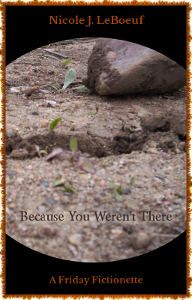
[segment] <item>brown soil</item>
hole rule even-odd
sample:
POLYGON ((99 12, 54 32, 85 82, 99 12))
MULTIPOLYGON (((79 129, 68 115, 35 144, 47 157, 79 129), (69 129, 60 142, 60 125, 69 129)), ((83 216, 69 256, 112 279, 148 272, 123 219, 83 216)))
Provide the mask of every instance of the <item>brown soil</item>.
POLYGON ((148 252, 165 244, 186 230, 186 93, 184 88, 171 94, 155 95, 127 95, 119 97, 102 97, 82 88, 75 89, 83 85, 83 80, 86 76, 88 59, 94 45, 95 39, 76 39, 48 45, 30 52, 11 63, 6 69, 6 87, 7 91, 6 102, 6 196, 7 234, 21 243, 37 251, 52 256, 73 261, 104 262, 133 257, 148 252), (41 151, 47 148, 49 153, 57 146, 69 151, 70 137, 77 137, 79 154, 89 157, 95 168, 94 174, 88 173, 81 169, 77 162, 64 155, 47 162, 46 157, 38 156, 37 145, 41 151), (64 220, 41 221, 33 220, 21 221, 22 211, 35 215, 64 215, 64 220), (73 83, 64 90, 62 88, 68 68, 76 69, 76 77, 73 83), (54 179, 64 176, 68 185, 74 190, 74 194, 67 192, 64 186, 54 187, 54 179), (54 131, 49 131, 48 126, 51 120, 61 116, 62 120, 54 131), (111 215, 103 220, 97 220, 96 214, 105 212, 111 215), (115 190, 121 186, 123 192, 118 200, 115 190), (68 66, 62 66, 62 60, 72 59, 68 66), (76 211, 77 219, 71 220, 71 213, 76 211), (128 184, 134 176, 135 180, 133 185, 128 184), (109 184, 113 184, 115 188, 109 188, 109 184), (146 217, 142 218, 144 210, 146 217), (157 216, 154 221, 153 215, 157 216))

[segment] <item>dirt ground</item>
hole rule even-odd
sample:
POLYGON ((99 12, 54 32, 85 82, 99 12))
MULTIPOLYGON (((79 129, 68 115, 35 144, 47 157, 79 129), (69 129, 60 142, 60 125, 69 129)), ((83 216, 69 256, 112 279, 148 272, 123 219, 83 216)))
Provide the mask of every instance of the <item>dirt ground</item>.
POLYGON ((6 227, 7 234, 22 244, 36 251, 58 258, 82 262, 107 262, 130 258, 149 252, 167 243, 186 230, 186 92, 185 87, 171 94, 155 95, 131 95, 104 97, 92 93, 82 85, 86 76, 88 59, 96 39, 88 38, 86 39, 76 39, 47 45, 26 54, 8 65, 6 69, 6 227), (69 151, 70 137, 76 137, 80 154, 89 158, 95 169, 93 174, 85 171, 79 166, 78 161, 72 160, 69 155, 63 154, 48 162, 43 154, 39 157, 38 148, 49 153, 57 146, 69 151), (76 78, 66 89, 62 89, 67 71, 71 68, 76 69, 76 78), (61 121, 54 131, 50 131, 48 125, 54 119, 62 116, 61 121), (55 186, 53 181, 62 176, 66 179, 65 185, 55 186), (62 61, 73 58, 67 66, 63 66, 62 61), (66 183, 74 192, 66 191, 66 183), (29 87, 35 88, 31 94, 29 87))

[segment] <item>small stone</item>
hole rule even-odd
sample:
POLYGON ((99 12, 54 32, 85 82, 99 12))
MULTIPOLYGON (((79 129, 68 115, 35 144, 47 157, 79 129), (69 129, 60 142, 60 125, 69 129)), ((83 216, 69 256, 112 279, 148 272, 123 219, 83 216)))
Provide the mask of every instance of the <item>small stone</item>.
POLYGON ((82 236, 79 234, 74 234, 68 237, 68 239, 69 243, 73 245, 77 245, 80 244, 81 240, 82 240, 82 236))
POLYGON ((39 186, 41 187, 42 186, 49 187, 49 181, 44 181, 42 182, 41 182, 39 186))
POLYGON ((173 209, 172 207, 168 207, 167 209, 170 213, 171 211, 172 213, 173 209))
POLYGON ((117 227, 111 230, 112 235, 113 234, 119 237, 123 235, 123 228, 119 227, 117 227))
POLYGON ((44 101, 47 103, 47 107, 52 107, 53 109, 56 105, 56 101, 46 100, 44 101))
POLYGON ((33 87, 27 87, 29 88, 25 89, 25 93, 28 98, 31 94, 32 94, 36 92, 37 92, 37 91, 39 87, 37 86, 33 87))
POLYGON ((16 159, 22 159, 20 160, 28 158, 29 154, 27 150, 25 149, 14 149, 16 150, 12 150, 11 155, 10 153, 9 158, 16 159))
POLYGON ((16 203, 11 202, 13 203, 8 204, 7 207, 12 210, 13 209, 14 209, 16 205, 14 204, 16 203))
POLYGON ((92 188, 95 184, 95 181, 94 180, 90 180, 89 183, 89 184, 92 188))
POLYGON ((39 115, 38 111, 35 109, 36 110, 29 111, 29 114, 35 115, 39 115))
POLYGON ((131 194, 131 190, 129 189, 125 189, 127 190, 123 190, 122 193, 123 194, 127 194, 125 195, 130 194, 131 194))
POLYGON ((75 125, 73 125, 70 127, 70 131, 75 131, 75 125))
POLYGON ((165 178, 163 176, 159 175, 155 175, 155 179, 156 178, 163 180, 165 178))
POLYGON ((32 170, 33 166, 32 168, 32 165, 29 165, 27 166, 26 167, 27 170, 32 170))
POLYGON ((42 227, 42 233, 47 236, 52 237, 56 235, 57 232, 58 231, 47 226, 43 226, 45 227, 42 227))
POLYGON ((24 178, 20 177, 19 176, 16 180, 16 181, 18 184, 22 184, 24 180, 24 178))
POLYGON ((44 205, 40 205, 38 208, 38 209, 40 213, 44 213, 45 211, 45 206, 44 205))
POLYGON ((49 122, 48 120, 44 120, 41 124, 41 127, 44 128, 48 126, 49 122))
POLYGON ((106 172, 105 169, 102 169, 98 171, 98 175, 102 176, 106 176, 106 172))
POLYGON ((44 201, 47 203, 51 205, 53 205, 57 204, 57 201, 56 201, 52 199, 48 198, 44 201))
POLYGON ((105 181, 103 180, 101 180, 99 184, 101 185, 99 186, 104 186, 105 185, 105 181))
POLYGON ((143 249, 141 248, 146 248, 148 245, 150 241, 150 237, 149 234, 148 234, 144 232, 138 232, 140 233, 136 234, 132 241, 132 247, 136 250, 143 249))
POLYGON ((19 93, 20 91, 20 87, 12 87, 11 89, 10 87, 10 92, 13 93, 19 93))
POLYGON ((150 147, 149 149, 148 147, 147 153, 153 154, 157 154, 158 152, 159 151, 155 148, 150 147))

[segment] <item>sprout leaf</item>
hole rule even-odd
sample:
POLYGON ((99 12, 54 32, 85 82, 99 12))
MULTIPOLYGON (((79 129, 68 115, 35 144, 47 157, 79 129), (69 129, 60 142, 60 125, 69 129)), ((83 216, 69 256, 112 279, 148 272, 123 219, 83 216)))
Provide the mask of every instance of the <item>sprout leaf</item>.
POLYGON ((68 86, 69 85, 73 82, 74 78, 75 78, 76 72, 73 68, 70 68, 67 73, 65 79, 64 86, 63 84, 63 89, 66 89, 68 86))
POLYGON ((72 58, 70 58, 67 60, 62 62, 62 65, 65 66, 69 64, 71 62, 72 58))
POLYGON ((121 194, 122 192, 122 188, 123 187, 119 186, 116 191, 117 191, 118 194, 121 194))
POLYGON ((122 202, 122 199, 119 193, 117 192, 116 191, 115 196, 116 200, 120 202, 121 200, 122 202))
POLYGON ((70 141, 70 147, 71 151, 76 151, 78 147, 76 138, 71 138, 70 141))
POLYGON ((67 186, 65 186, 65 190, 70 193, 74 193, 74 190, 67 186))
POLYGON ((61 117, 55 119, 50 123, 49 128, 51 131, 54 130, 61 120, 61 117))
POLYGON ((54 185, 56 186, 61 185, 65 183, 65 181, 63 177, 61 177, 59 178, 54 181, 54 185))

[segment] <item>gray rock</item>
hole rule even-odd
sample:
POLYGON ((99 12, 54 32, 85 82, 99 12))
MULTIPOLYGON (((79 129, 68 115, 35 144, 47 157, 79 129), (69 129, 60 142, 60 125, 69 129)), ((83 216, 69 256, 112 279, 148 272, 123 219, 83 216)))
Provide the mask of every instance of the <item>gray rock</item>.
POLYGON ((38 111, 35 109, 36 110, 29 111, 29 114, 35 115, 39 115, 38 111))
POLYGON ((126 41, 106 38, 102 38, 97 41, 89 58, 88 64, 87 81, 86 83, 87 87, 101 95, 116 95, 142 93, 163 93, 176 90, 186 85, 186 70, 176 63, 167 57, 153 50, 143 46, 126 41))
POLYGON ((28 158, 29 156, 29 152, 25 149, 14 149, 16 150, 12 150, 11 155, 10 153, 9 158, 15 159, 19 159, 24 160, 28 158))

